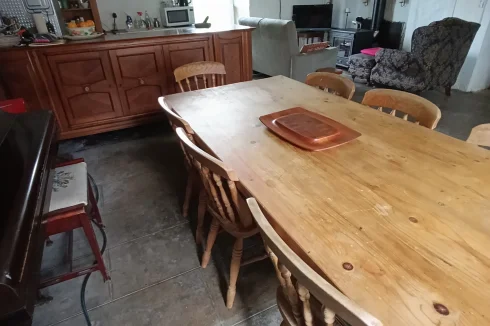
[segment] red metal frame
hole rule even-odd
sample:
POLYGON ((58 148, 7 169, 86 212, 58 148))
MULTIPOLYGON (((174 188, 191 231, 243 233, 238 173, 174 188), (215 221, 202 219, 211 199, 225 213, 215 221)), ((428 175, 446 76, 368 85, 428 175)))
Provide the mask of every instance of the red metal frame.
POLYGON ((26 110, 24 99, 20 98, 15 99, 2 101, 0 101, 0 110, 8 113, 17 114, 28 112, 26 110))
MULTIPOLYGON (((41 281, 40 289, 42 288, 62 282, 96 271, 100 271, 105 282, 110 279, 107 272, 97 241, 96 236, 91 223, 92 218, 98 225, 102 226, 102 220, 89 182, 88 185, 88 197, 91 208, 89 215, 88 209, 89 205, 79 205, 50 213, 43 223, 46 238, 59 233, 70 232, 68 252, 68 258, 70 266, 70 270, 68 273, 54 277, 41 281), (73 230, 82 227, 93 253, 96 259, 95 263, 91 266, 73 270, 72 265, 73 238, 72 233, 73 230)), ((58 164, 57 167, 67 166, 84 162, 83 158, 58 164)))

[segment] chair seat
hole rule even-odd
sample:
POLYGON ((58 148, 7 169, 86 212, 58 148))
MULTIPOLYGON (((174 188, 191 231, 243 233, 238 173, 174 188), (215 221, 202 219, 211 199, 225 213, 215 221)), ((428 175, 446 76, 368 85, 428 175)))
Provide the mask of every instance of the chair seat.
POLYGON ((374 56, 360 53, 359 54, 351 55, 349 58, 349 65, 355 66, 357 68, 363 68, 372 69, 376 64, 375 58, 374 56))
POLYGON ((88 190, 87 167, 86 162, 81 162, 75 164, 59 167, 55 169, 55 173, 50 203, 49 212, 52 212, 80 205, 86 206, 88 203, 88 190))

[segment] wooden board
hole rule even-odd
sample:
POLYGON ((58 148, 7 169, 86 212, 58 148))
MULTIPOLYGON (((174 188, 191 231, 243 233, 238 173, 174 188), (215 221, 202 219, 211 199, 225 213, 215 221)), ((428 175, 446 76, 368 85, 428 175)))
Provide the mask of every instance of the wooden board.
POLYGON ((182 94, 171 95, 166 98, 175 111, 188 121, 202 142, 237 173, 243 189, 257 198, 271 223, 285 241, 311 266, 349 297, 387 325, 472 325, 490 325, 490 319, 490 209, 490 152, 486 150, 390 115, 321 91, 279 75, 271 78, 182 94), (320 152, 306 152, 276 137, 259 121, 258 117, 296 106, 300 106, 331 118, 361 133, 361 137, 347 145, 320 152), (444 310, 441 305, 447 307, 448 315, 441 314, 444 310), (352 270, 343 268, 352 265, 352 270))
POLYGON ((312 112, 300 107, 296 107, 266 115, 260 117, 260 121, 272 131, 281 137, 295 145, 304 149, 312 151, 319 151, 335 147, 346 143, 360 136, 361 134, 323 115, 312 112))

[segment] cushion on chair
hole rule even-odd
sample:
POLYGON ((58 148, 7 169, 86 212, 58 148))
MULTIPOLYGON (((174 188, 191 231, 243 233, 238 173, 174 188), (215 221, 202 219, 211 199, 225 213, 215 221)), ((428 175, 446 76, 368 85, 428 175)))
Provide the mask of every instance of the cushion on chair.
POLYGON ((372 56, 375 56, 377 52, 382 48, 379 47, 375 47, 377 48, 370 48, 361 50, 361 53, 364 54, 372 56))
POLYGON ((375 66, 376 62, 374 57, 370 55, 359 53, 360 54, 351 55, 349 58, 349 66, 354 66, 357 68, 364 68, 371 69, 375 66))
POLYGON ((51 199, 50 203, 49 212, 76 206, 81 204, 86 206, 88 202, 88 190, 87 167, 86 162, 84 162, 74 164, 56 168, 51 195, 51 199))

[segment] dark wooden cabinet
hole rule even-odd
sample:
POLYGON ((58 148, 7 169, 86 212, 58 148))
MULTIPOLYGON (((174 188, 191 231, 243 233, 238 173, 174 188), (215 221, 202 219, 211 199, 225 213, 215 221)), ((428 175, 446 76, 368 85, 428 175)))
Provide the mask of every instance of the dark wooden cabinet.
POLYGON ((100 52, 90 52, 71 54, 53 55, 47 57, 51 73, 56 84, 59 96, 63 106, 63 110, 70 127, 78 127, 95 123, 105 120, 122 116, 122 111, 111 65, 107 51, 100 52))
POLYGON ((35 58, 34 56, 30 57, 27 52, 18 51, 10 52, 0 53, 0 88, 2 88, 3 98, 24 98, 26 105, 26 109, 30 111, 38 109, 45 108, 47 104, 45 100, 46 95, 41 80, 33 62, 35 58))
MULTIPOLYGON (((214 61, 212 38, 210 37, 203 40, 198 40, 182 43, 166 45, 163 46, 164 52, 167 59, 168 71, 168 79, 175 92, 179 89, 174 77, 173 72, 176 68, 189 63, 201 61, 214 61)), ((204 89, 204 82, 199 79, 199 87, 204 89)))
POLYGON ((250 55, 246 50, 250 45, 250 40, 247 36, 248 33, 240 34, 231 32, 227 33, 221 33, 214 36, 214 44, 216 61, 222 62, 225 66, 226 70, 225 83, 227 84, 236 83, 245 80, 250 80, 252 76, 251 59, 250 55), (235 62, 242 62, 245 64, 237 65, 235 62))
MULTIPOLYGON (((251 29, 247 27, 238 27, 229 31, 159 36, 153 34, 137 33, 118 36, 110 36, 90 42, 70 43, 58 46, 37 48, 9 49, 0 49, 0 98, 10 98, 21 97, 25 99, 29 109, 52 109, 55 113, 61 132, 60 138, 65 139, 130 127, 164 118, 157 101, 158 97, 174 93, 179 91, 173 73, 176 68, 189 63, 200 61, 218 61, 224 64, 227 71, 225 84, 252 80, 251 45, 251 29)), ((200 82, 204 87, 202 78, 200 82)))
POLYGON ((113 50, 109 52, 124 113, 126 116, 150 112, 160 111, 160 109, 155 99, 159 97, 174 92, 168 89, 167 72, 165 68, 165 62, 161 45, 127 49, 113 50))

